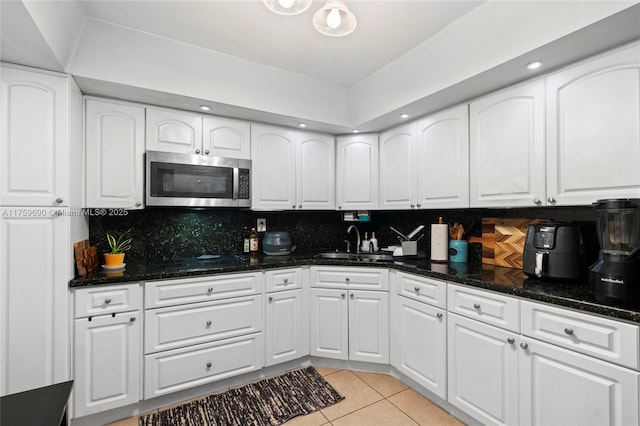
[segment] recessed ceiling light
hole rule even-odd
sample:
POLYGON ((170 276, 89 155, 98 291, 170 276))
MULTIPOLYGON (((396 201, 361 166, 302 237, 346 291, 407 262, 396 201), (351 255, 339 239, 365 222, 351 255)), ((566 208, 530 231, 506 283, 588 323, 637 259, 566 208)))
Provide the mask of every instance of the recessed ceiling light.
POLYGON ((361 131, 358 129, 354 129, 353 128, 352 133, 358 133, 361 131))
POLYGON ((409 114, 404 113, 400 115, 400 118, 404 119, 409 118, 409 114))
POLYGON ((527 64, 526 67, 529 70, 534 70, 539 68, 542 66, 542 62, 540 61, 534 61, 527 64))
POLYGON ((298 126, 302 128, 306 127, 307 125, 304 123, 299 123, 298 126))
POLYGON ((198 108, 203 111, 207 111, 211 110, 211 107, 210 107, 206 105, 202 105, 198 108))

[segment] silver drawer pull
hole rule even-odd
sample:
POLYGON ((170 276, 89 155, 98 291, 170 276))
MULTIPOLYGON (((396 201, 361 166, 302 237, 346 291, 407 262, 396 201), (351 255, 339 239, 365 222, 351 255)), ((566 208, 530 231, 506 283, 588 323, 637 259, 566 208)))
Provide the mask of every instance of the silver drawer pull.
POLYGON ((355 295, 352 293, 351 292, 350 297, 352 300, 355 298, 355 295))
POLYGON ((206 326, 209 327, 212 325, 212 321, 210 320, 206 322, 206 326))
POLYGON ((207 290, 208 293, 212 293, 213 292, 213 288, 209 287, 207 290))
POLYGON ((438 313, 436 314, 437 318, 441 319, 442 317, 443 319, 443 315, 442 313, 438 313))
POLYGON ((341 296, 342 299, 346 298, 345 297, 345 293, 342 293, 341 296))
POLYGON ((348 277, 345 278, 346 283, 349 283, 350 282, 350 278, 348 277))
POLYGON ((133 322, 137 321, 136 320, 136 319, 137 318, 133 317, 128 321, 133 322))
POLYGON ((524 342, 522 342, 521 344, 520 342, 520 346, 523 350, 527 350, 528 348, 528 344, 524 342))
POLYGON ((565 328, 564 330, 565 334, 569 335, 570 336, 574 334, 574 330, 570 328, 565 328))
POLYGON ((211 368, 212 366, 212 362, 207 362, 206 366, 207 368, 211 368))
POLYGON ((110 298, 106 298, 104 302, 106 304, 112 303, 111 302, 112 300, 110 298))
POLYGON ((419 293, 420 292, 420 288, 418 286, 414 287, 414 289, 415 293, 419 293))
POLYGON ((268 299, 269 303, 273 302, 273 298, 271 295, 268 299))
POLYGON ((283 280, 283 284, 286 284, 284 285, 288 284, 288 278, 284 278, 283 280))
POLYGON ((516 343, 515 342, 515 339, 511 337, 507 338, 507 343, 512 344, 516 343))
POLYGON ((481 307, 481 305, 477 303, 476 303, 472 306, 476 309, 479 310, 481 307))

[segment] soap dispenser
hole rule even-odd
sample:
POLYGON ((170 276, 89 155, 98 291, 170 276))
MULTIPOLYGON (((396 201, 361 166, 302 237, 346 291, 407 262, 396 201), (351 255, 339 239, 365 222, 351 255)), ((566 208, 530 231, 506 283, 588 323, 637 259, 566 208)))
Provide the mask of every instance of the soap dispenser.
POLYGON ((372 236, 370 242, 371 251, 376 252, 379 250, 378 245, 378 241, 376 237, 375 236, 375 232, 372 232, 372 236))

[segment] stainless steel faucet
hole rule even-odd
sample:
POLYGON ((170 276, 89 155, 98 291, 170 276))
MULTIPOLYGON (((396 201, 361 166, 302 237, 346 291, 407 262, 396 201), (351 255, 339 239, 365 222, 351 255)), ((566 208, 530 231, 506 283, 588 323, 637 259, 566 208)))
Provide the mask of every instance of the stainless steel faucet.
POLYGON ((360 249, 361 243, 360 234, 358 229, 355 225, 351 225, 347 230, 348 235, 353 229, 355 229, 357 237, 356 253, 360 253, 360 249))

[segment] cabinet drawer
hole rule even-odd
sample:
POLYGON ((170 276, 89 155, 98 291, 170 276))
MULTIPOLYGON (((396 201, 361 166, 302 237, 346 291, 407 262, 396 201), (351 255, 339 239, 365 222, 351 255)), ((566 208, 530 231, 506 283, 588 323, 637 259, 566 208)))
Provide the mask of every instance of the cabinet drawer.
POLYGON ((395 273, 396 285, 396 290, 399 295, 446 309, 446 297, 447 285, 445 282, 425 277, 399 272, 395 273))
POLYGON ((640 365, 639 327, 634 325, 574 311, 522 300, 521 307, 522 334, 607 361, 638 370, 640 365))
POLYGON ((186 307, 180 306, 149 310, 145 311, 145 354, 226 338, 261 331, 262 327, 263 307, 262 295, 221 300, 207 303, 191 304, 186 307))
POLYGON ((75 318, 100 315, 111 313, 131 311, 140 309, 141 305, 141 293, 140 284, 132 284, 108 286, 99 286, 75 289, 75 318))
POLYGON ((371 290, 388 290, 389 286, 389 274, 387 269, 381 268, 366 268, 358 267, 354 268, 344 267, 310 267, 310 278, 312 287, 320 287, 341 288, 371 290))
POLYGON ((251 295, 261 293, 262 289, 262 272, 254 273, 229 274, 196 278, 158 281, 146 282, 145 287, 145 308, 151 308, 168 306, 241 296, 251 295))
POLYGON ((302 288, 302 270, 299 268, 295 268, 291 269, 269 270, 265 272, 265 287, 267 292, 270 292, 302 288))
POLYGON ((161 395, 257 370, 263 367, 264 361, 264 344, 262 332, 249 335, 225 340, 213 343, 194 346, 145 356, 145 375, 144 398, 148 399, 161 395))
POLYGON ((477 290, 472 288, 448 284, 448 290, 447 303, 449 311, 515 332, 519 332, 520 328, 519 307, 519 300, 489 291, 477 290))

